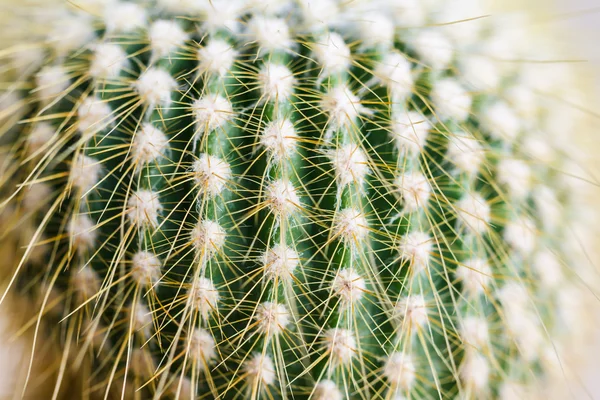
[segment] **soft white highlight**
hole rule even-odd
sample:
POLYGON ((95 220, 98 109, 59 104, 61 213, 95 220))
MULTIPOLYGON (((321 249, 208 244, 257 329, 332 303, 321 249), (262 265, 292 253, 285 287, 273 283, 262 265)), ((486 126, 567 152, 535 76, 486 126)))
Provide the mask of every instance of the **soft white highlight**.
POLYGON ((131 151, 134 163, 146 164, 157 160, 163 156, 168 146, 168 140, 165 134, 159 129, 149 123, 144 123, 136 133, 131 147, 131 151))
POLYGON ((359 186, 363 185, 366 177, 370 170, 367 157, 366 155, 360 146, 353 144, 346 144, 339 148, 329 152, 329 157, 332 163, 338 185, 338 186, 342 188, 347 185, 354 183, 359 186))
POLYGON ((404 329, 415 330, 425 325, 428 321, 427 305, 424 296, 413 294, 401 298, 396 304, 394 308, 394 315, 404 329))
POLYGON ((207 321, 212 312, 217 309, 217 304, 219 300, 219 294, 212 281, 204 277, 198 277, 194 279, 188 293, 191 298, 191 304, 194 310, 198 312, 202 318, 203 321, 207 321))
POLYGON ((300 206, 300 199, 294 187, 291 182, 283 180, 277 180, 270 183, 266 189, 265 198, 266 196, 266 202, 270 210, 279 217, 285 217, 297 210, 300 206))
POLYGON ((490 206, 486 200, 481 194, 474 192, 467 192, 455 205, 459 224, 467 229, 467 231, 473 234, 480 234, 486 231, 490 225, 491 217, 491 210, 490 206))
POLYGON ((435 114, 439 119, 443 121, 451 119, 460 122, 466 120, 471 110, 472 100, 471 96, 458 82, 451 78, 445 78, 435 82, 432 89, 431 97, 434 108, 435 114))
POLYGON ((346 208, 336 213, 333 226, 335 236, 339 236, 347 242, 352 243, 358 243, 368 235, 368 223, 363 213, 356 209, 350 208, 346 208))
POLYGON ((293 124, 289 119, 282 119, 270 122, 265 127, 260 138, 260 142, 274 159, 279 162, 291 156, 296 150, 298 137, 293 124))
POLYGON ((414 156, 420 153, 426 144, 427 137, 431 128, 431 123, 420 113, 413 111, 399 112, 393 119, 391 133, 396 147, 399 152, 404 153, 410 157, 414 156))
POLYGON ((127 54, 123 48, 117 44, 109 43, 98 43, 93 48, 93 53, 88 72, 91 77, 99 79, 116 79, 124 68, 128 67, 129 63, 127 54))
POLYGON ((416 379, 416 369, 413 360, 411 356, 402 352, 394 352, 388 357, 383 369, 383 373, 387 380, 393 385, 392 387, 408 390, 412 388, 416 379))
POLYGON ((261 262, 263 266, 265 276, 269 279, 283 279, 290 280, 299 262, 299 255, 291 248, 277 244, 263 254, 261 258, 261 262))
POLYGON ((327 330, 324 334, 324 340, 325 346, 334 365, 343 365, 351 362, 357 351, 357 347, 356 340, 352 331, 340 328, 334 328, 327 330))
POLYGON ((130 196, 127 202, 127 207, 126 214, 131 223, 136 227, 151 226, 158 226, 158 216, 162 210, 162 206, 160 203, 158 193, 148 190, 143 189, 135 192, 130 196))
POLYGON ((230 181, 232 173, 230 165, 224 160, 218 157, 204 153, 202 153, 198 159, 194 162, 192 167, 194 180, 196 184, 196 187, 200 193, 209 195, 214 197, 222 193, 225 188, 228 181, 230 181))
POLYGON ((152 50, 152 55, 154 59, 157 59, 171 55, 189 39, 188 35, 180 26, 178 22, 167 20, 157 20, 150 26, 148 34, 150 41, 150 46, 152 50))
POLYGON ((161 273, 162 263, 156 255, 147 251, 139 251, 132 257, 132 268, 131 275, 134 282, 141 286, 153 286, 161 279, 161 273))
POLYGON ((366 284, 364 279, 353 268, 349 267, 350 268, 345 268, 338 271, 333 279, 332 286, 333 293, 340 296, 342 305, 349 305, 360 300, 362 297, 366 289, 366 284))
POLYGON ((427 233, 420 231, 412 231, 414 232, 409 232, 402 236, 398 247, 400 256, 404 261, 409 262, 413 274, 417 274, 426 269, 433 250, 433 242, 431 236, 427 233))
POLYGON ((279 334, 284 330, 290 322, 291 316, 287 309, 284 305, 271 302, 265 302, 258 305, 254 317, 257 325, 257 329, 259 332, 268 336, 274 336, 279 334))
POLYGON ((431 194, 431 187, 426 177, 418 171, 404 172, 395 179, 395 184, 402 198, 404 212, 413 212, 419 209, 426 207, 431 194))
POLYGON ((489 288, 492 278, 492 270, 487 260, 482 258, 478 258, 470 258, 459 263, 455 273, 462 285, 463 293, 473 296, 474 295, 482 294, 489 288))
POLYGON ((173 77, 166 71, 160 68, 152 67, 141 74, 137 81, 133 85, 139 94, 142 101, 151 107, 159 105, 163 107, 169 107, 172 101, 171 96, 172 92, 176 89, 177 83, 173 77))

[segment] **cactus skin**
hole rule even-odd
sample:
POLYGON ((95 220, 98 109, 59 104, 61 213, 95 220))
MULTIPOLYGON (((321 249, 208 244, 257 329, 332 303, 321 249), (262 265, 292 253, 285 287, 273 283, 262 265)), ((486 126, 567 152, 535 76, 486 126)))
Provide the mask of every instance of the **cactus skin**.
MULTIPOLYGON (((89 1, 61 16, 69 28, 48 35, 40 63, 9 71, 9 95, 19 97, 2 117, 4 168, 2 182, 5 231, 22 232, 23 257, 11 287, 38 300, 43 326, 64 351, 59 370, 74 368, 83 374, 82 396, 125 398, 317 399, 521 398, 556 374, 556 346, 566 333, 561 298, 571 293, 577 270, 568 239, 576 190, 557 173, 571 160, 549 128, 552 109, 531 83, 527 64, 499 62, 487 47, 505 40, 501 24, 481 20, 428 28, 428 23, 443 22, 434 4, 410 6, 410 2, 179 1, 152 4, 115 2, 92 14, 89 1)), ((470 16, 445 15, 452 21, 480 15, 475 9, 470 16)), ((59 373, 55 391, 67 384, 59 373)))

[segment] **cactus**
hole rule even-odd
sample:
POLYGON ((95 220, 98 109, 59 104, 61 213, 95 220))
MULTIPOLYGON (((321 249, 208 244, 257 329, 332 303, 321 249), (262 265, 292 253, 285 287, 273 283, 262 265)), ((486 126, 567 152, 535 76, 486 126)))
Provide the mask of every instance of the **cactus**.
POLYGON ((573 303, 580 274, 571 230, 581 212, 577 189, 564 173, 573 162, 556 119, 557 113, 548 93, 563 84, 538 64, 517 61, 533 51, 503 19, 483 18, 477 1, 445 5, 435 1, 276 1, 158 0, 154 2, 87 2, 53 15, 52 27, 3 52, 4 85, 2 121, 3 240, 13 240, 22 257, 7 285, 37 302, 38 316, 29 324, 62 348, 55 391, 68 384, 65 371, 79 371, 83 396, 150 399, 340 399, 527 398, 560 371, 559 342, 573 337, 573 303))

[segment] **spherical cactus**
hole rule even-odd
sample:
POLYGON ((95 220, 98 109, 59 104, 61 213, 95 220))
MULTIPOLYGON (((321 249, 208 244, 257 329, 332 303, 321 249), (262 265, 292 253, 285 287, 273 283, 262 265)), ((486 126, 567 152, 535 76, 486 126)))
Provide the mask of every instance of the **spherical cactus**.
POLYGON ((443 399, 528 398, 560 373, 560 344, 575 337, 581 267, 573 229, 585 211, 578 202, 581 188, 568 178, 574 154, 566 145, 574 106, 552 103, 569 85, 568 76, 540 63, 526 63, 540 51, 511 20, 487 18, 480 2, 289 0, 163 0, 138 2, 81 0, 76 6, 29 14, 43 28, 1 53, 3 79, 2 110, 2 234, 22 255, 7 286, 38 304, 33 326, 61 349, 56 390, 68 384, 68 371, 78 371, 83 396, 150 399, 443 399))

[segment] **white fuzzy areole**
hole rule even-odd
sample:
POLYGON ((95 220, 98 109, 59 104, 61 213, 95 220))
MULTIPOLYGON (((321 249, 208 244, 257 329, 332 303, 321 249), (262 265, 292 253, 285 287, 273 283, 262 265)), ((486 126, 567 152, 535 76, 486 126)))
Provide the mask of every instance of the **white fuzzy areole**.
POLYGON ((269 336, 274 336, 278 335, 285 330, 290 321, 290 314, 284 305, 271 302, 263 302, 257 306, 255 315, 254 316, 257 326, 257 330, 262 334, 269 336))
POLYGON ((76 15, 68 14, 63 18, 59 18, 55 24, 49 36, 49 43, 58 56, 64 56, 73 51, 78 50, 88 43, 92 42, 95 37, 95 33, 92 21, 87 15, 78 14, 76 15))
POLYGON ((368 48, 381 45, 393 46, 395 29, 394 24, 387 15, 379 11, 369 11, 360 16, 356 21, 358 33, 360 39, 363 46, 368 48))
POLYGON ((196 124, 196 135, 200 135, 206 132, 210 132, 219 129, 223 129, 228 122, 234 117, 232 104, 228 99, 218 94, 207 94, 199 99, 195 100, 192 106, 192 109, 196 124))
POLYGON ((373 74, 381 83, 387 87, 394 98, 399 99, 403 99, 412 93, 414 82, 412 74, 411 63, 407 60, 405 56, 396 51, 392 51, 385 54, 382 59, 376 65, 373 74))
POLYGON ((300 199, 294 187, 291 182, 282 180, 277 180, 270 183, 267 188, 265 195, 267 204, 272 213, 279 217, 284 217, 288 216, 298 209, 301 206, 300 199))
POLYGON ((394 308, 394 315, 404 329, 412 330, 413 331, 424 326, 428 321, 428 314, 426 301, 423 295, 417 295, 413 294, 401 298, 396 304, 394 308))
POLYGON ((46 146, 50 146, 53 138, 56 131, 54 127, 48 123, 44 122, 39 122, 34 125, 32 130, 27 136, 27 143, 26 147, 28 155, 32 155, 39 151, 46 146))
POLYGON ((460 70, 465 81, 475 90, 488 91, 496 90, 500 82, 501 73, 497 63, 494 60, 487 56, 481 55, 468 55, 459 59, 460 70))
POLYGON ((528 131, 526 135, 524 136, 520 147, 527 158, 532 160, 534 164, 545 165, 551 165, 557 158, 557 152, 558 146, 548 140, 547 135, 539 131, 528 131))
MULTIPOLYGON (((132 157, 135 164, 146 164, 160 159, 168 148, 168 139, 162 131, 149 123, 144 123, 139 130, 135 133, 135 137, 131 146, 132 157)), ((139 168, 142 165, 138 165, 139 168)))
POLYGON ((300 3, 302 10, 303 22, 308 31, 315 32, 323 30, 326 26, 335 21, 338 17, 340 12, 335 0, 301 0, 300 3))
POLYGON ((129 361, 129 369, 133 375, 144 380, 152 377, 156 369, 156 365, 155 361, 147 347, 142 348, 137 348, 132 351, 130 360, 129 361))
POLYGON ((128 55, 120 45, 111 43, 101 43, 93 46, 93 53, 88 72, 91 77, 99 79, 114 79, 118 77, 123 69, 128 67, 129 65, 128 55))
POLYGON ((334 365, 342 365, 349 364, 354 357, 357 351, 357 344, 354 335, 351 330, 340 328, 332 328, 324 332, 324 341, 326 349, 334 365))
POLYGON ((240 16, 246 11, 247 5, 244 0, 212 0, 209 2, 203 2, 204 4, 208 3, 204 10, 203 23, 201 32, 207 32, 212 33, 221 30, 227 30, 233 33, 238 33, 240 30, 240 16))
POLYGON ((133 85, 143 102, 152 108, 158 105, 168 108, 171 104, 172 101, 171 96, 172 92, 177 88, 177 83, 173 77, 166 71, 160 68, 151 67, 142 73, 138 79, 133 85))
POLYGON ((427 268, 433 249, 433 240, 429 234, 421 231, 413 231, 402 236, 399 245, 399 252, 402 259, 410 264, 413 274, 417 274, 423 271, 427 268))
POLYGON ((273 362, 268 355, 263 355, 259 353, 255 353, 244 363, 244 369, 250 388, 254 385, 273 385, 276 380, 276 374, 273 362))
POLYGON ((91 267, 87 266, 73 271, 70 280, 71 286, 76 293, 80 301, 84 301, 96 295, 100 291, 101 283, 100 277, 98 275, 91 267))
POLYGON ((388 358, 383 369, 383 373, 386 378, 392 385, 392 387, 407 390, 412 388, 416 379, 416 368, 411 356, 402 352, 393 352, 388 358))
POLYGON ((328 132, 338 129, 343 128, 351 130, 360 114, 366 113, 369 111, 360 103, 360 99, 345 85, 340 85, 332 88, 324 95, 320 102, 321 107, 328 118, 328 132))
POLYGON ((483 355, 473 351, 471 351, 466 353, 459 369, 459 374, 462 382, 467 388, 476 393, 481 393, 486 390, 489 386, 490 368, 489 363, 483 355))
POLYGON ((207 321, 211 313, 217 309, 219 298, 219 294, 212 281, 204 277, 200 277, 195 279, 188 293, 191 298, 191 304, 193 309, 199 313, 203 321, 207 321))
POLYGON ((563 206, 558 198, 556 191, 548 186, 540 185, 533 190, 533 199, 535 203, 537 213, 545 229, 549 232, 555 232, 560 225, 561 220, 563 217, 563 206))
POLYGON ((250 41, 255 42, 258 46, 261 53, 276 51, 285 51, 290 49, 293 44, 290 36, 289 27, 285 19, 270 17, 262 15, 255 15, 248 21, 247 28, 247 32, 250 41))
POLYGON ((203 153, 194 163, 192 168, 194 180, 196 184, 195 188, 201 193, 211 196, 216 196, 223 192, 226 187, 227 182, 231 180, 231 176, 232 174, 230 165, 219 157, 203 153))
POLYGON ((509 221, 505 227, 504 232, 504 239, 511 248, 520 256, 527 257, 531 255, 535 248, 537 243, 537 231, 534 221, 527 217, 520 217, 516 219, 509 221))
POLYGON ((131 324, 131 328, 134 332, 138 332, 147 337, 149 335, 153 322, 153 318, 152 314, 148 308, 143 303, 139 302, 133 306, 129 310, 130 314, 127 318, 129 323, 131 324))
POLYGON ((148 34, 153 58, 157 59, 171 55, 189 39, 189 36, 176 21, 166 20, 157 20, 151 24, 148 34))
MULTIPOLYGON (((192 382, 190 378, 183 376, 182 378, 181 374, 177 374, 175 380, 169 385, 167 389, 167 393, 173 397, 179 400, 195 400, 195 395, 192 395, 193 391, 192 382)), ((188 1, 186 0, 180 0, 183 1, 188 1)), ((168 1, 164 0, 162 1, 168 1)))
POLYGON ((94 134, 104 129, 111 122, 112 116, 112 110, 108 103, 96 97, 87 97, 82 101, 77 110, 77 115, 78 119, 77 126, 79 132, 86 136, 94 134))
POLYGON ((371 172, 366 154, 360 146, 355 144, 346 144, 339 148, 328 152, 329 157, 333 165, 333 169, 335 173, 337 183, 340 189, 352 183, 358 186, 363 186, 366 176, 371 172))
POLYGON ((254 11, 254 15, 260 14, 269 16, 274 15, 279 15, 287 11, 291 8, 292 4, 289 0, 246 0, 248 4, 248 8, 254 11))
POLYGON ((403 211, 410 213, 422 208, 426 208, 428 202, 431 194, 431 187, 426 177, 418 171, 404 172, 395 179, 395 184, 402 198, 403 204, 403 211))
POLYGON ((109 34, 130 33, 138 29, 145 27, 147 23, 147 18, 146 11, 142 6, 129 2, 117 2, 106 8, 104 16, 104 22, 107 33, 109 34))
POLYGON ((435 114, 442 122, 450 119, 460 122, 466 120, 469 115, 471 109, 472 101, 471 95, 453 78, 445 78, 435 82, 432 89, 431 96, 435 114))
POLYGON ((132 278, 139 286, 153 286, 161 279, 161 273, 162 263, 156 255, 147 251, 138 251, 132 258, 132 273, 131 271, 132 278))
POLYGON ((519 118, 511 107, 509 107, 506 103, 498 101, 490 106, 483 109, 480 120, 481 125, 484 130, 490 134, 493 139, 504 141, 508 143, 513 143, 521 132, 521 123, 519 118))
POLYGON ((492 270, 487 260, 482 258, 470 258, 463 261, 458 265, 455 273, 457 277, 461 282, 464 293, 472 296, 484 293, 489 288, 492 278, 492 270))
POLYGON ((505 91, 504 97, 509 105, 514 108, 521 118, 527 121, 533 119, 538 111, 539 103, 533 90, 525 83, 520 82, 505 91))
POLYGON ((283 119, 279 120, 273 121, 266 125, 261 135, 260 140, 261 145, 263 145, 271 156, 278 162, 280 162, 290 157, 296 151, 297 145, 298 137, 293 124, 289 119, 283 119))
POLYGON ((263 254, 261 258, 261 262, 263 266, 265 276, 269 279, 279 279, 290 280, 299 263, 299 254, 291 248, 283 245, 277 244, 263 254))
POLYGON ((333 292, 340 297, 342 305, 347 306, 359 301, 362 297, 366 290, 366 284, 364 279, 351 267, 339 270, 333 280, 332 287, 333 292))
POLYGON ((389 5, 391 14, 397 26, 402 27, 420 27, 426 24, 427 8, 427 4, 421 0, 392 0, 389 5))
POLYGON ((446 156, 456 167, 458 172, 465 173, 469 175, 474 175, 480 171, 481 164, 485 161, 485 152, 480 142, 471 134, 467 132, 461 132, 459 133, 453 133, 450 137, 446 156))
POLYGON ((459 224, 467 229, 467 231, 473 234, 480 234, 488 230, 491 219, 491 209, 489 204, 481 194, 473 192, 467 192, 455 205, 459 224))
POLYGON ((472 316, 468 316, 460 321, 459 328, 459 335, 467 347, 467 349, 472 348, 479 350, 481 350, 487 347, 489 342, 489 326, 488 321, 484 318, 472 316))
POLYGON ((158 193, 148 190, 143 189, 135 192, 130 196, 127 202, 127 206, 126 215, 132 224, 137 227, 154 226, 158 226, 158 217, 163 208, 160 202, 158 193))
POLYGON ((535 256, 533 260, 532 266, 541 283, 544 288, 551 290, 557 289, 563 281, 564 277, 562 270, 562 265, 557 255, 549 249, 541 249, 535 256))
POLYGON ((521 314, 525 312, 528 306, 530 299, 530 294, 527 288, 520 283, 512 281, 507 283, 497 291, 497 296, 505 309, 505 313, 521 314))
POLYGON ((320 381, 316 384, 311 398, 314 400, 344 400, 344 396, 333 380, 325 379, 320 381))
POLYGON ((349 243, 358 243, 368 235, 368 223, 364 214, 357 209, 351 208, 347 208, 340 211, 335 214, 333 227, 335 236, 339 236, 345 241, 349 243))
POLYGON ((401 153, 406 153, 410 157, 418 155, 422 150, 426 143, 427 137, 431 128, 431 124, 428 119, 418 112, 412 111, 401 112, 394 116, 392 123, 391 132, 396 149, 401 153))
POLYGON ((420 57, 424 64, 437 70, 441 70, 447 68, 453 58, 454 50, 451 42, 440 32, 432 30, 423 30, 417 34, 412 41, 412 46, 420 57))
POLYGON ((81 214, 73 217, 69 223, 68 228, 70 239, 74 247, 81 251, 89 250, 93 248, 97 238, 97 233, 94 221, 92 221, 87 215, 81 214))
POLYGON ((224 246, 226 238, 226 231, 216 222, 209 220, 201 220, 194 228, 191 233, 191 240, 195 248, 198 253, 203 253, 205 257, 209 257, 220 251, 224 246))
POLYGON ((500 160, 497 167, 497 177, 499 182, 505 186, 508 191, 508 195, 514 199, 521 200, 528 196, 531 192, 532 180, 532 174, 530 166, 525 161, 511 158, 500 160))
POLYGON ((35 76, 37 96, 44 101, 52 101, 68 89, 70 85, 70 79, 68 73, 64 67, 60 65, 53 66, 47 66, 42 68, 35 76))
POLYGON ((197 51, 197 56, 199 63, 199 72, 203 74, 207 73, 212 74, 216 74, 222 77, 226 75, 233 65, 238 53, 231 44, 224 40, 220 39, 209 39, 207 43, 197 51))
POLYGON ((274 63, 268 62, 262 66, 258 76, 259 85, 261 90, 261 101, 269 101, 284 102, 288 101, 294 91, 294 85, 296 84, 296 80, 291 70, 286 66, 274 63))
POLYGON ((99 161, 83 154, 79 154, 72 160, 69 180, 72 185, 83 193, 87 192, 95 186, 99 181, 102 170, 102 166, 99 161))
POLYGON ((27 212, 31 212, 42 209, 49 206, 48 202, 52 197, 52 193, 53 189, 50 185, 44 182, 36 182, 23 188, 24 191, 22 201, 22 205, 23 209, 27 212))
POLYGON ((320 38, 316 40, 313 49, 314 54, 317 61, 322 67, 322 75, 326 76, 343 72, 349 69, 352 60, 350 48, 346 44, 341 35, 333 32, 329 32, 320 38))
POLYGON ((217 359, 217 355, 215 341, 210 332, 202 328, 196 328, 188 338, 187 343, 189 347, 189 356, 192 362, 203 371, 209 365, 215 360, 217 359))

